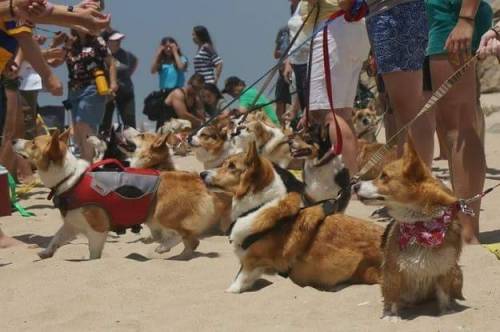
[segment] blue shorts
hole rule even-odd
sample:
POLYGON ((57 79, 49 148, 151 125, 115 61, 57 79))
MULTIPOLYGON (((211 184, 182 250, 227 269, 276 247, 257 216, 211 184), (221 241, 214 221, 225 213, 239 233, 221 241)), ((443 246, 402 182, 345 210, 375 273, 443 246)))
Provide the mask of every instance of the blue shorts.
POLYGON ((426 13, 425 5, 423 0, 418 0, 401 4, 379 14, 368 18, 366 21, 368 33, 378 69, 379 74, 401 71, 414 71, 421 70, 425 58, 429 32, 426 13))
POLYGON ((90 126, 96 133, 103 118, 105 111, 105 107, 106 97, 99 95, 95 85, 88 85, 90 86, 74 90, 70 90, 69 95, 69 100, 72 106, 71 110, 73 121, 74 123, 81 122, 85 123, 90 126))

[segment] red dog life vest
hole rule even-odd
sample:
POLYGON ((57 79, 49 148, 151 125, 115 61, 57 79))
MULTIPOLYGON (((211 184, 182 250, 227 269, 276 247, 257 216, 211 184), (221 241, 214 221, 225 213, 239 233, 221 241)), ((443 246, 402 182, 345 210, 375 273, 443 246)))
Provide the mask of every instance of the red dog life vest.
POLYGON ((155 198, 159 183, 159 172, 155 170, 130 168, 125 168, 119 161, 110 159, 99 162, 90 166, 82 176, 78 183, 68 191, 54 197, 54 204, 61 212, 64 217, 68 211, 87 206, 96 206, 104 209, 109 217, 112 231, 121 231, 142 224, 147 220, 152 202, 155 198), (114 166, 111 170, 108 166, 114 166))

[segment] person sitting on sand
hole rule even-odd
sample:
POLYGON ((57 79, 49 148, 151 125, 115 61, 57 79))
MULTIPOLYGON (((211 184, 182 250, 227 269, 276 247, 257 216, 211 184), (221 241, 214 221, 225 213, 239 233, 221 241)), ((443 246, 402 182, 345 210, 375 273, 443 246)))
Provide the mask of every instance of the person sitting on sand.
MULTIPOLYGON (((180 119, 190 120, 193 129, 199 126, 205 121, 205 116, 200 96, 204 83, 203 75, 198 74, 194 74, 188 81, 187 85, 185 87, 177 89, 171 92, 165 100, 165 103, 167 107, 167 111, 172 113, 169 115, 180 119)), ((165 121, 169 121, 168 117, 165 121)))
POLYGON ((238 111, 239 113, 243 114, 249 111, 252 111, 255 106, 262 108, 267 116, 275 125, 280 126, 280 123, 275 111, 265 96, 261 95, 257 98, 259 93, 254 87, 246 89, 246 83, 242 80, 235 76, 230 76, 225 82, 225 86, 222 92, 228 94, 234 98, 239 98, 240 105, 238 111))

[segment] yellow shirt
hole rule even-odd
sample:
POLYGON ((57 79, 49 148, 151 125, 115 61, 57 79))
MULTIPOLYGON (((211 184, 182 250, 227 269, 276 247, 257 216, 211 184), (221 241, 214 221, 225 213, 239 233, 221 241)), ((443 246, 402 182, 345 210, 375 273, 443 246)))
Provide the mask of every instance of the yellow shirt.
POLYGON ((13 57, 16 52, 18 45, 17 40, 14 38, 18 35, 22 33, 31 33, 32 29, 28 26, 16 21, 0 21, 0 73, 4 70, 7 63, 13 57))
MULTIPOLYGON (((320 7, 320 11, 318 19, 318 23, 323 21, 327 19, 335 12, 341 9, 339 4, 339 0, 319 0, 318 3, 320 7)), ((309 2, 306 0, 302 0, 301 7, 301 15, 304 21, 309 13, 310 9, 309 2)), ((316 16, 316 11, 314 11, 305 25, 305 29, 308 31, 311 31, 314 25, 315 20, 316 16)))

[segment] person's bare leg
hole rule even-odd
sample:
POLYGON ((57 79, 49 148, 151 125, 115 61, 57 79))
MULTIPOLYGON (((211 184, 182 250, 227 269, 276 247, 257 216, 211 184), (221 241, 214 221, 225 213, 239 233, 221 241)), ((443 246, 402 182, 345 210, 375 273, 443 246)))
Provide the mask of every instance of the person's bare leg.
POLYGON ((0 228, 0 249, 4 249, 19 245, 23 245, 24 243, 18 240, 8 236, 4 234, 2 230, 0 228))
MULTIPOLYGON (((442 116, 443 120, 440 124, 446 134, 446 140, 450 153, 449 164, 453 188, 458 198, 469 198, 483 191, 486 169, 486 165, 484 147, 477 129, 478 113, 476 109, 477 105, 476 88, 476 70, 472 67, 438 104, 438 111, 442 116)), ((471 204, 476 216, 472 217, 460 213, 459 217, 463 227, 463 238, 466 243, 478 243, 479 227, 480 201, 471 204)), ((432 57, 431 62, 432 77, 434 86, 439 86, 457 69, 449 63, 447 58, 441 57, 432 57)))
MULTIPOLYGON (((392 108, 396 117, 398 130, 403 126, 413 119, 423 105, 423 83, 422 70, 410 72, 396 72, 383 74, 383 78, 392 108)), ((434 149, 434 144, 433 111, 420 117, 413 125, 410 130, 416 149, 423 161, 430 167, 432 164, 434 149)), ((407 136, 403 134, 398 137, 398 152, 402 154, 404 142, 407 136)))
POLYGON ((282 102, 276 102, 276 114, 281 125, 283 126, 284 120, 284 118, 283 117, 286 112, 286 103, 282 102))
POLYGON ((80 157, 90 162, 92 162, 95 153, 93 148, 87 141, 87 137, 95 134, 91 127, 86 124, 87 123, 79 122, 74 124, 74 138, 76 143, 80 149, 80 157))
MULTIPOLYGON (((352 108, 344 108, 335 110, 342 135, 343 143, 343 149, 342 154, 343 160, 351 175, 357 174, 358 170, 356 159, 358 151, 357 142, 357 138, 352 127, 351 117, 352 113, 352 108), (349 119, 348 122, 344 119, 349 119)), ((329 134, 331 143, 335 145, 337 140, 336 125, 333 116, 330 110, 316 110, 311 112, 311 121, 312 123, 324 125, 329 124, 329 134)))

